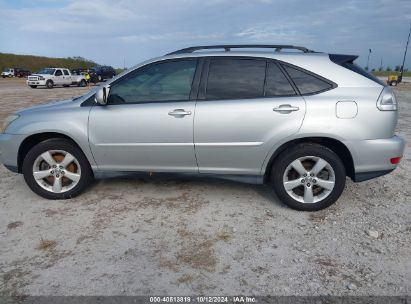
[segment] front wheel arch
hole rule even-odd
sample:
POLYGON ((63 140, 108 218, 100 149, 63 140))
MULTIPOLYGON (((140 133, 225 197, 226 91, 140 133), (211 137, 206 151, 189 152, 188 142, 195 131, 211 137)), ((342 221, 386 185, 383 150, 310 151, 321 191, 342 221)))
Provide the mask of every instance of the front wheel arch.
POLYGON ((326 147, 333 151, 342 161, 344 165, 347 176, 354 180, 355 174, 354 162, 350 151, 347 146, 340 141, 333 138, 327 137, 306 137, 304 138, 300 138, 289 141, 283 144, 274 151, 269 160, 265 169, 264 176, 264 182, 267 183, 270 181, 272 166, 275 161, 282 152, 289 148, 301 143, 312 143, 321 145, 326 147))
MULTIPOLYGON (((18 169, 18 173, 22 173, 22 167, 24 159, 31 148, 37 144, 43 141, 53 139, 66 139, 70 141, 79 149, 85 154, 83 150, 77 143, 77 142, 70 137, 66 135, 61 133, 51 132, 47 132, 43 133, 33 134, 24 139, 19 148, 18 153, 17 159, 18 169)), ((87 156, 85 155, 85 156, 87 160, 87 156)), ((89 161, 90 164, 90 160, 89 161)))

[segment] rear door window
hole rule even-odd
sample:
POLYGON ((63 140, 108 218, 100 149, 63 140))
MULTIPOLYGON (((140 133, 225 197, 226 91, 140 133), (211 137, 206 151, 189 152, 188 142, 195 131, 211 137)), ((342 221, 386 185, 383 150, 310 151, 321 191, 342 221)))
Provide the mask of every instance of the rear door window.
POLYGON ((213 58, 210 62, 209 70, 206 93, 206 99, 234 99, 257 98, 263 96, 266 62, 265 60, 230 58, 213 58))
POLYGON ((266 77, 266 81, 265 96, 269 97, 272 96, 291 96, 296 95, 296 93, 292 86, 284 74, 279 67, 275 62, 271 62, 268 64, 268 68, 266 77))
POLYGON ((319 93, 330 89, 334 86, 329 82, 313 75, 305 72, 301 70, 287 65, 282 65, 302 95, 307 94, 306 95, 319 93))
POLYGON ((65 76, 66 74, 68 77, 69 73, 68 70, 63 70, 65 76))

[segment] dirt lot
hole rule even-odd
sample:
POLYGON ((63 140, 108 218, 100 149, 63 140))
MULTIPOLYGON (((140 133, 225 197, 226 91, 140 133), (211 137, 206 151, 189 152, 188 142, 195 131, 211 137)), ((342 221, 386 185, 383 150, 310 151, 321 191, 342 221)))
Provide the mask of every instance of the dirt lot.
MULTIPOLYGON (((218 295, 250 294, 259 295, 404 295, 411 294, 411 148, 407 146, 402 163, 394 173, 371 181, 355 184, 348 180, 344 194, 334 206, 320 212, 307 213, 291 210, 282 205, 266 187, 217 180, 156 177, 105 180, 96 182, 83 196, 67 201, 47 201, 33 194, 24 183, 23 177, 0 167, 0 294, 63 295, 191 295, 195 294, 218 295)), ((10 111, 33 104, 81 94, 91 88, 30 89, 20 80, 0 79, 0 121, 10 111)), ((398 133, 411 143, 411 84, 402 84, 396 89, 401 108, 398 133)))

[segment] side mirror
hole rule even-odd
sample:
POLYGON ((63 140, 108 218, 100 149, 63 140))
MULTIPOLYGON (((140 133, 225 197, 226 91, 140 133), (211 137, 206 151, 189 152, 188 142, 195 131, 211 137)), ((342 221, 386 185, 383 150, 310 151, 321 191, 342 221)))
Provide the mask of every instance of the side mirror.
POLYGON ((101 105, 105 105, 107 104, 110 87, 108 86, 103 86, 102 88, 98 89, 98 90, 95 95, 95 102, 101 105))

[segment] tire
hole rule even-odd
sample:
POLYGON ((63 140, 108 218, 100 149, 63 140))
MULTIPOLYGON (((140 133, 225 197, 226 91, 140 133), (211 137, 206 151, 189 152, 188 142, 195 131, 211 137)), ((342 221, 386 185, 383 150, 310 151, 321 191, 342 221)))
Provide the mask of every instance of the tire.
POLYGON ((69 140, 56 138, 43 141, 33 147, 24 158, 22 170, 25 180, 30 189, 38 195, 47 199, 66 199, 74 197, 80 194, 91 181, 93 177, 92 171, 87 159, 81 150, 69 140), (37 173, 37 180, 34 175, 35 170, 37 173), (64 161, 68 162, 66 165, 64 161))
POLYGON ((46 85, 46 86, 48 89, 52 89, 54 86, 54 84, 52 80, 47 80, 46 85))
POLYGON ((37 88, 37 85, 30 85, 30 87, 34 89, 37 88))
POLYGON ((397 81, 392 81, 391 84, 391 86, 397 86, 398 82, 397 84, 397 81))
POLYGON ((312 143, 303 143, 283 151, 276 159, 271 170, 271 177, 270 182, 274 189, 279 199, 288 206, 293 209, 304 211, 317 211, 328 207, 337 201, 343 191, 345 186, 346 174, 344 165, 340 158, 330 149, 321 145, 312 143), (315 167, 316 163, 318 168, 324 168, 318 171, 315 167), (298 172, 295 168, 299 168, 298 172), (299 164, 303 165, 300 168, 299 164))
POLYGON ((84 79, 82 80, 78 83, 78 87, 83 87, 87 86, 87 83, 84 79))

